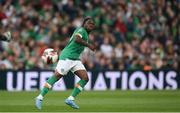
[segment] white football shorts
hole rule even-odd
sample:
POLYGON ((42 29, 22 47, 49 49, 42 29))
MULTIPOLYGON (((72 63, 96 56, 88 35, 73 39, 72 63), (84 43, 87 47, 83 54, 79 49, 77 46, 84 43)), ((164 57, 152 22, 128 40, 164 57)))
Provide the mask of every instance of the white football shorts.
POLYGON ((68 59, 64 60, 59 60, 56 67, 57 72, 62 75, 66 75, 69 71, 73 72, 73 73, 78 70, 86 70, 86 69, 80 60, 73 60, 68 59))

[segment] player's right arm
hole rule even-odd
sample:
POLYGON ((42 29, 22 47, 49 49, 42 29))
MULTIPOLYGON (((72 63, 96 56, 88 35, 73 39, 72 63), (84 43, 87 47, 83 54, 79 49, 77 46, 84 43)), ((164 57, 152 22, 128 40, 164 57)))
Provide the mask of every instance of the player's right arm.
POLYGON ((80 44, 89 48, 93 51, 95 51, 96 47, 92 44, 90 44, 83 40, 81 36, 77 34, 76 36, 75 34, 74 41, 79 44, 80 44))

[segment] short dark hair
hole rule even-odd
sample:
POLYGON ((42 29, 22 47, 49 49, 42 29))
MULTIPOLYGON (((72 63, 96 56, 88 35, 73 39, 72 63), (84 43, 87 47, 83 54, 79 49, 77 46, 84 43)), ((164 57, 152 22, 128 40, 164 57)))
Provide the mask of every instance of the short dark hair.
POLYGON ((91 20, 93 19, 91 17, 88 17, 84 18, 82 25, 83 27, 84 25, 86 22, 86 21, 91 20))

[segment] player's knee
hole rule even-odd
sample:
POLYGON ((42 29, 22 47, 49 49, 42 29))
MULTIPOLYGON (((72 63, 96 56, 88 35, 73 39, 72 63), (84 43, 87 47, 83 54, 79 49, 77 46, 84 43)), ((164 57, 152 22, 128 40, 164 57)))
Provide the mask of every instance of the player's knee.
POLYGON ((83 79, 88 82, 89 81, 89 77, 87 76, 86 75, 83 79))
POLYGON ((57 79, 59 79, 64 75, 59 74, 56 70, 55 72, 55 77, 56 75, 57 79))

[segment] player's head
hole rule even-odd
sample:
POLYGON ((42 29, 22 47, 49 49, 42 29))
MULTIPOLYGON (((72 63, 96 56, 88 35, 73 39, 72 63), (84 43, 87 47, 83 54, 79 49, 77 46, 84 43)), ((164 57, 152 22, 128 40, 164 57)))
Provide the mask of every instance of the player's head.
POLYGON ((88 32, 92 31, 95 27, 95 25, 93 19, 90 17, 86 17, 83 21, 82 25, 88 32))

